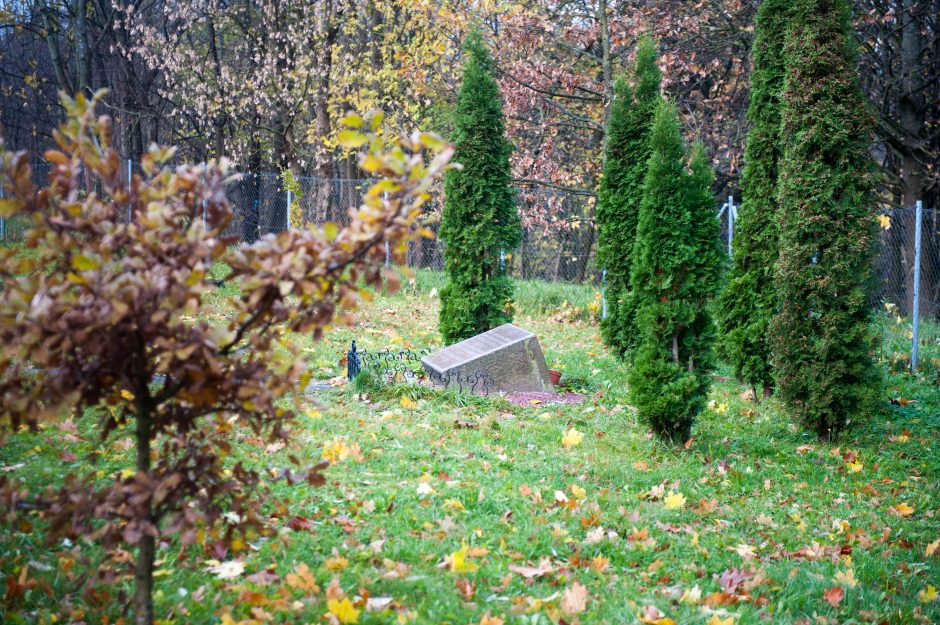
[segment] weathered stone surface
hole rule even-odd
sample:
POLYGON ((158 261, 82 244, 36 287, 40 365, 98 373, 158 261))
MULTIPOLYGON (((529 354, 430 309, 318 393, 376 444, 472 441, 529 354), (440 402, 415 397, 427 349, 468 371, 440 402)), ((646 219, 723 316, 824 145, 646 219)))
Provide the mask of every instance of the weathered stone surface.
POLYGON ((553 390, 545 360, 536 335, 510 324, 506 324, 450 346, 422 359, 422 363, 433 379, 468 379, 480 372, 487 374, 487 392, 500 391, 510 392, 519 391, 534 391, 549 392, 553 390))

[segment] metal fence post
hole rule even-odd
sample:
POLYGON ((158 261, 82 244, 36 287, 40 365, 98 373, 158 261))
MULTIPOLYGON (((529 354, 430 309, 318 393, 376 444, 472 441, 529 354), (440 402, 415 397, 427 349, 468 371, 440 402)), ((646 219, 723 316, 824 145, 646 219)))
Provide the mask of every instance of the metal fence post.
MULTIPOLYGON (((132 190, 132 161, 129 157, 127 160, 127 190, 130 197, 132 190)), ((128 201, 127 216, 128 221, 128 225, 130 225, 132 218, 132 205, 130 201, 128 201)))
POLYGON ((601 313, 601 320, 608 318, 608 306, 606 296, 606 268, 602 272, 602 295, 601 302, 602 306, 601 313))
POLYGON ((732 256, 732 248, 734 233, 735 209, 733 195, 728 197, 728 233, 727 244, 729 257, 732 256))
POLYGON ((922 203, 919 199, 915 205, 915 239, 914 268, 913 301, 913 320, 911 358, 911 369, 912 373, 916 371, 918 355, 919 321, 921 258, 922 211, 922 203))
POLYGON ((287 196, 286 225, 286 229, 289 230, 291 229, 291 218, 292 196, 292 192, 289 188, 287 191, 287 196))

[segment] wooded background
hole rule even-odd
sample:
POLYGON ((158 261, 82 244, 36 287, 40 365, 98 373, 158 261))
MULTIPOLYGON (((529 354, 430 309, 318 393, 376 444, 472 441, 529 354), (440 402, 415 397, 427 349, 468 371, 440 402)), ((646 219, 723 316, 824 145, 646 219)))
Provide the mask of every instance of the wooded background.
MULTIPOLYGON (((304 218, 313 221, 330 210, 338 190, 333 180, 360 178, 353 158, 333 142, 339 119, 346 111, 382 108, 397 129, 422 128, 448 134, 460 67, 460 43, 472 23, 480 23, 496 58, 510 138, 516 146, 511 165, 527 232, 560 230, 577 237, 579 249, 593 249, 592 223, 607 113, 615 79, 631 63, 637 38, 647 32, 659 40, 665 91, 677 100, 687 136, 705 141, 717 173, 715 197, 737 196, 746 128, 751 40, 757 0, 318 0, 48 0, 36 1, 0 0, 0 123, 8 146, 40 154, 52 144, 51 131, 62 117, 57 91, 73 95, 106 87, 110 91, 101 112, 115 117, 115 145, 132 161, 153 141, 179 146, 179 159, 198 162, 225 155, 242 171, 316 177, 303 204, 304 218)), ((860 79, 878 123, 870 154, 881 171, 880 198, 885 207, 911 206, 920 199, 927 209, 937 208, 940 194, 940 50, 937 0, 857 0, 854 7, 860 79)), ((908 228, 900 224, 882 234, 895 257, 878 260, 910 275, 908 228)), ((940 258, 940 224, 934 209, 924 223, 924 258, 940 258)))

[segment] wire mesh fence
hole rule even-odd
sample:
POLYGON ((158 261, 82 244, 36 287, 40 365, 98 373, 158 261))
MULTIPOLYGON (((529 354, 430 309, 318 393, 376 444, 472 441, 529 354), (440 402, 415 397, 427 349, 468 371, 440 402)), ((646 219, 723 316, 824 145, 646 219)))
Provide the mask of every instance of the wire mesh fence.
MULTIPOLYGON (((905 206, 886 210, 878 217, 881 225, 874 274, 877 282, 872 303, 883 316, 882 328, 895 334, 907 331, 909 340, 920 350, 908 349, 908 359, 936 360, 940 369, 940 210, 905 206)), ((517 190, 517 202, 525 224, 521 243, 516 250, 501 250, 501 259, 510 275, 519 279, 590 284, 602 289, 603 275, 595 260, 596 232, 593 220, 594 197, 558 190, 528 187, 517 190)), ((244 173, 227 183, 226 193, 236 215, 227 233, 249 244, 267 234, 293 227, 331 223, 348 224, 351 211, 357 208, 370 181, 361 179, 298 177, 290 185, 277 173, 244 173)), ((421 238, 410 243, 406 260, 408 267, 441 270, 444 265, 444 243, 438 239, 421 238)), ((730 196, 718 210, 722 244, 730 253, 733 243, 737 201, 730 196)), ((0 242, 20 241, 29 223, 21 219, 0 219, 0 242)), ((430 230, 437 234, 440 203, 433 200, 426 205, 430 230)), ((35 183, 40 184, 48 180, 49 164, 37 164, 33 169, 35 183)), ((139 172, 139 165, 128 162, 124 176, 139 172)))

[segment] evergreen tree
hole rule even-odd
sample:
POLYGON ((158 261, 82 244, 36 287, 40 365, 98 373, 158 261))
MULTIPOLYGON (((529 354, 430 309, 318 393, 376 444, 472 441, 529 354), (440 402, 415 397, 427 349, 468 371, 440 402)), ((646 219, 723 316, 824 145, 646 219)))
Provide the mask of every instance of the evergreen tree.
POLYGON ((636 342, 635 309, 629 287, 633 250, 646 170, 649 159, 649 135, 659 97, 661 74, 656 62, 656 45, 651 39, 645 38, 639 42, 633 74, 633 88, 623 78, 616 82, 608 123, 602 176, 599 190, 596 217, 598 228, 597 262, 606 270, 605 294, 608 304, 608 318, 602 321, 601 330, 605 343, 623 356, 628 355, 636 342))
POLYGON ((780 165, 780 259, 777 275, 780 308, 771 325, 774 362, 780 397, 798 420, 821 437, 831 438, 864 412, 878 387, 879 376, 873 364, 869 299, 876 232, 871 161, 867 150, 872 122, 859 88, 852 42, 850 6, 847 0, 794 0, 791 28, 786 43, 786 74, 783 101, 783 154, 780 165))
POLYGON ((686 171, 684 150, 675 104, 664 102, 658 106, 650 138, 651 153, 645 178, 631 273, 631 287, 636 299, 639 341, 629 379, 631 398, 641 417, 660 437, 681 442, 689 437, 694 419, 707 398, 711 332, 706 307, 717 280, 718 262, 713 201, 706 197, 710 174, 701 149, 696 151, 692 175, 686 171))
POLYGON ((720 240, 720 225, 715 209, 715 199, 711 189, 714 182, 714 173, 709 163, 704 144, 696 142, 692 150, 688 183, 688 201, 693 252, 690 268, 693 289, 692 298, 695 314, 690 337, 690 353, 694 355, 694 365, 700 381, 704 386, 702 393, 708 395, 708 373, 714 369, 714 346, 716 338, 716 329, 712 311, 720 285, 724 263, 724 253, 720 240))
POLYGON ((777 197, 778 166, 781 154, 781 95, 784 79, 784 45, 792 0, 764 0, 758 8, 752 52, 753 65, 750 99, 747 115, 750 124, 745 151, 745 168, 742 175, 743 200, 735 227, 733 266, 718 306, 718 317, 721 333, 719 351, 734 369, 735 375, 752 386, 762 389, 765 397, 770 395, 773 379, 770 352, 769 327, 777 302, 774 271, 778 256, 777 197))
POLYGON ((521 224, 510 182, 509 156, 513 147, 504 135, 504 120, 498 86, 494 76, 494 64, 478 29, 468 35, 464 45, 465 60, 462 81, 454 113, 455 162, 462 164, 462 170, 448 171, 445 180, 445 203, 439 235, 445 243, 445 267, 448 273, 448 282, 441 292, 440 331, 447 343, 456 342, 510 321, 512 317, 512 287, 500 257, 501 250, 511 253, 521 240, 521 224))

